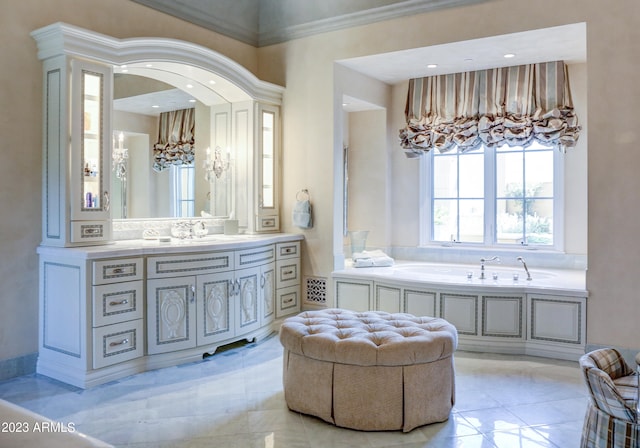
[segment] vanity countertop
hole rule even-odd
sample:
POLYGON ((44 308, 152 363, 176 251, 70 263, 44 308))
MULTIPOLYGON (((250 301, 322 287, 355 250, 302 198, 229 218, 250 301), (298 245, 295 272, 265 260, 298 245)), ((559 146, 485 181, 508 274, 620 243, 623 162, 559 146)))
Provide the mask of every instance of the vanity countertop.
POLYGON ((180 240, 172 237, 170 242, 162 242, 158 240, 147 240, 143 239, 115 241, 109 244, 77 247, 61 247, 40 245, 36 251, 41 255, 53 255, 87 259, 96 259, 118 257, 188 253, 229 250, 238 250, 285 242, 300 241, 304 239, 303 234, 281 233, 271 234, 244 234, 234 235, 214 234, 199 238, 180 240))

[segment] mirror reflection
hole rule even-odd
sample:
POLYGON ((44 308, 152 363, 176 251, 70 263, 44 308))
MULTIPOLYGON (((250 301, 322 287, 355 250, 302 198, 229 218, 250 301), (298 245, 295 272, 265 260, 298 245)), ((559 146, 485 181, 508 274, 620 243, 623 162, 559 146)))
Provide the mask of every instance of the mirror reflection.
MULTIPOLYGON (((145 64, 144 69, 131 69, 132 73, 118 73, 114 74, 113 141, 111 180, 112 214, 113 219, 136 219, 203 216, 228 217, 232 212, 232 176, 233 156, 228 136, 231 123, 216 123, 217 110, 230 110, 230 103, 212 86, 216 83, 211 80, 207 86, 193 81, 193 77, 174 68, 170 70, 159 65, 145 64), (185 138, 180 129, 191 126, 189 136, 185 138), (191 117, 191 125, 183 123, 183 114, 191 117), (175 113, 187 110, 187 114, 175 113), (163 163, 159 169, 159 159, 163 163), (174 138, 166 137, 170 133, 174 138)), ((190 71, 191 67, 182 66, 179 70, 190 71)))

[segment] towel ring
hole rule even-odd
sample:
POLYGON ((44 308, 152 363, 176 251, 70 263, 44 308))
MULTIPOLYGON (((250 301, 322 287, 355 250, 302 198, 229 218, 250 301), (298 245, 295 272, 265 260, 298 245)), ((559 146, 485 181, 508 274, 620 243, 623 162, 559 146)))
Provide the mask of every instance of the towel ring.
POLYGON ((306 200, 310 200, 310 196, 308 190, 306 189, 301 189, 296 195, 296 199, 297 201, 306 200))

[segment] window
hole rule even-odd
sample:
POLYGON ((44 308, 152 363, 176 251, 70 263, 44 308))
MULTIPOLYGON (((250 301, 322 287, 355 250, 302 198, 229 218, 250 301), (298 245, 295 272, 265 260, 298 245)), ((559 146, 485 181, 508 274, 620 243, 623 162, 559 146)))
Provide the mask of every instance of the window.
POLYGON ((181 165, 171 165, 170 168, 171 181, 172 185, 171 192, 171 217, 193 217, 195 208, 195 169, 194 164, 187 165, 183 164, 181 165))
POLYGON ((513 247, 524 245, 539 246, 551 249, 559 249, 562 238, 560 225, 562 201, 560 183, 562 156, 556 147, 535 143, 527 147, 510 147, 506 145, 496 148, 483 148, 462 153, 455 149, 446 153, 430 152, 423 158, 421 177, 424 194, 422 200, 423 231, 421 240, 423 244, 434 243, 461 243, 471 245, 513 247))

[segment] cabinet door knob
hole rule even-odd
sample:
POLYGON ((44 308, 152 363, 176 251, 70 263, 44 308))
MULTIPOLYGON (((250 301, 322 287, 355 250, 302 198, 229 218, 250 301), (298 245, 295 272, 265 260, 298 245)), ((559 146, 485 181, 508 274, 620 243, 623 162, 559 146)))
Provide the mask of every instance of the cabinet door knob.
POLYGON ((196 290, 195 285, 191 285, 190 290, 191 288, 191 293, 190 302, 193 303, 195 302, 196 294, 196 290))

